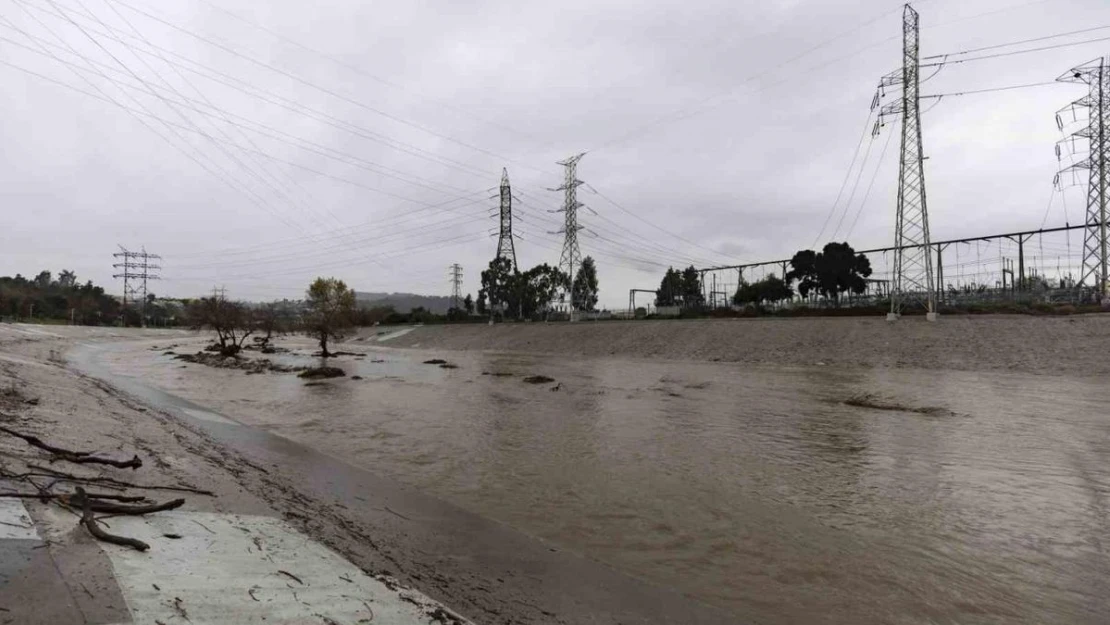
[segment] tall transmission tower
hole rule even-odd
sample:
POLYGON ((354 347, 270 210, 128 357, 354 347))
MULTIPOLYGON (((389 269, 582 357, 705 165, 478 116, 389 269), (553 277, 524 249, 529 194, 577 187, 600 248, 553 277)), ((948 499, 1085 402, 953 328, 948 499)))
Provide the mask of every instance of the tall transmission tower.
POLYGON ((555 234, 564 234, 564 242, 558 267, 568 276, 568 280, 566 301, 568 302, 571 322, 575 320, 575 308, 573 298, 574 273, 575 267, 581 265, 581 254, 579 248, 577 234, 583 228, 577 224, 577 209, 584 206, 577 201, 576 190, 583 182, 577 179, 576 171, 578 162, 585 154, 585 152, 556 163, 565 167, 564 185, 552 190, 557 191, 564 191, 564 206, 557 212, 563 212, 565 218, 564 227, 555 234))
POLYGON ((460 309, 462 301, 462 287, 463 267, 456 262, 449 267, 449 275, 452 285, 452 296, 453 308, 460 309))
POLYGON ((518 267, 516 259, 512 228, 512 202, 511 189, 507 169, 503 169, 503 174, 500 185, 500 232, 496 258, 506 258, 512 263, 511 270, 518 267))
POLYGON ((145 247, 138 252, 132 252, 122 246, 118 246, 121 251, 113 254, 113 258, 121 258, 122 262, 114 263, 113 268, 122 269, 121 273, 114 274, 113 278, 123 278, 124 282, 123 297, 123 308, 127 309, 137 298, 140 303, 140 312, 141 322, 145 327, 145 309, 147 301, 148 287, 148 280, 160 280, 160 275, 151 272, 161 269, 161 266, 150 262, 161 259, 160 255, 146 253, 145 247))
MULTIPOLYGON (((1101 301, 1107 300, 1110 281, 1108 273, 1108 204, 1110 189, 1110 165, 1107 161, 1110 156, 1110 58, 1102 57, 1087 64, 1074 68, 1059 78, 1060 82, 1084 83, 1089 86, 1089 94, 1064 108, 1061 112, 1070 112, 1077 120, 1076 111, 1081 108, 1089 109, 1088 126, 1072 134, 1065 142, 1084 138, 1088 140, 1090 147, 1088 158, 1065 169, 1061 173, 1082 169, 1089 169, 1089 181, 1086 218, 1087 228, 1084 239, 1084 259, 1080 286, 1094 286, 1101 301)), ((1057 123, 1062 131, 1065 125, 1058 112, 1057 123)))
POLYGON ((919 15, 908 3, 903 10, 903 64, 901 69, 882 78, 879 85, 880 91, 873 103, 874 109, 885 88, 902 85, 902 99, 883 106, 875 127, 876 134, 886 116, 902 115, 902 122, 900 168, 895 231, 894 269, 890 293, 891 305, 888 321, 899 317, 907 300, 923 300, 929 321, 936 319, 934 278, 924 172, 924 157, 920 114, 919 15))

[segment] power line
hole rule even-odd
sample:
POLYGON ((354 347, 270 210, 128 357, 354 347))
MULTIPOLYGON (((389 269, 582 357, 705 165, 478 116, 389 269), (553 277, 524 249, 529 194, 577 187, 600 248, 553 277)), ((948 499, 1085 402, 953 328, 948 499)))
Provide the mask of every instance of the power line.
POLYGON ((525 132, 485 118, 442 99, 414 93, 406 87, 371 73, 356 65, 347 62, 342 59, 314 48, 241 15, 219 6, 208 0, 200 0, 211 8, 229 16, 289 44, 318 56, 360 75, 392 88, 414 95, 422 99, 430 101, 441 107, 464 115, 488 125, 506 130, 518 135, 535 139, 535 137, 525 132))
MULTIPOLYGON (((236 191, 244 194, 250 201, 290 227, 296 229, 294 225, 270 209, 259 196, 197 149, 188 150, 174 142, 143 120, 139 112, 121 103, 74 68, 67 64, 71 72, 99 93, 99 96, 60 81, 4 61, 0 60, 2 64, 110 103, 128 112, 145 127, 162 140, 191 160, 205 171, 236 191), (207 160, 210 164, 205 164, 201 159, 207 160)), ((160 121, 181 143, 192 148, 166 121, 154 115, 140 102, 133 97, 129 98, 142 108, 146 114, 160 121)), ((75 56, 82 57, 65 40, 24 8, 25 12, 56 39, 68 48, 75 56)), ((14 30, 23 34, 29 38, 33 38, 1 14, 0 19, 14 30)), ((60 63, 65 64, 57 55, 43 47, 44 52, 60 63)), ((110 81, 102 72, 97 72, 102 77, 110 81)))
MULTIPOLYGON (((871 121, 872 113, 869 113, 865 121, 861 135, 853 153, 853 156, 836 197, 828 212, 820 230, 810 247, 815 249, 820 239, 824 233, 839 203, 858 158, 863 144, 867 136, 871 121)), ((863 167, 861 164, 861 172, 863 167)))
POLYGON ((951 53, 933 55, 922 57, 922 60, 929 60, 939 58, 947 59, 951 57, 975 53, 990 50, 1037 42, 1052 39, 1108 29, 1110 25, 1100 26, 1033 38, 969 49, 951 53))
MULTIPOLYGON (((662 245, 618 223, 601 212, 598 212, 589 207, 585 207, 593 214, 603 221, 610 224, 621 232, 613 232, 601 224, 595 224, 594 227, 615 237, 624 239, 622 246, 640 248, 646 253, 662 257, 672 262, 677 259, 684 258, 691 261, 696 265, 704 265, 713 263, 662 245)), ((525 206, 525 215, 546 222, 552 223, 543 213, 529 213, 525 206)), ((559 227, 559 223, 555 222, 553 227, 559 227)))
POLYGON ((933 67, 949 64, 957 64, 1012 56, 1057 49, 1102 42, 1106 41, 1110 41, 1110 37, 1102 37, 1104 38, 1091 39, 1083 41, 1066 43, 1014 51, 993 54, 970 58, 950 60, 939 62, 921 65, 922 68, 933 67))
POLYGON ((850 227, 845 235, 846 240, 850 238, 862 211, 866 205, 878 176, 879 171, 882 166, 883 160, 893 137, 893 133, 888 133, 888 135, 881 153, 864 197, 857 210, 850 227))
POLYGON ((435 131, 422 125, 375 108, 355 99, 301 77, 295 74, 240 52, 228 45, 198 34, 152 14, 123 0, 106 0, 123 6, 150 19, 251 63, 264 68, 316 90, 400 124, 419 130, 432 136, 506 162, 514 163, 542 173, 541 170, 519 163, 496 153, 435 131))
POLYGON ((1007 86, 964 91, 939 94, 922 95, 920 99, 940 99, 944 97, 952 97, 977 94, 1006 91, 1028 88, 1057 85, 1057 81, 1048 81, 1046 82, 1041 82, 1007 86))
MULTIPOLYGON (((181 60, 185 64, 167 61, 174 66, 263 101, 329 125, 358 137, 380 143, 385 146, 438 164, 454 168, 469 174, 484 177, 489 173, 468 164, 440 155, 406 142, 400 141, 302 104, 268 90, 257 87, 243 80, 197 62, 167 48, 150 44, 151 49, 181 60)), ((113 32, 129 39, 138 39, 133 35, 113 27, 105 25, 109 32, 101 31, 93 27, 88 30, 126 46, 131 46, 113 32)), ((67 19, 60 14, 35 5, 26 5, 55 18, 67 19)), ((96 18, 78 11, 72 11, 77 15, 91 21, 96 18)), ((138 50, 143 54, 154 55, 144 50, 138 50)), ((26 0, 15 0, 22 3, 26 0)))
POLYGON ((695 247, 712 253, 723 258, 727 258, 729 256, 690 240, 670 230, 664 228, 656 224, 629 210, 604 194, 591 185, 587 185, 587 188, 623 212, 631 216, 639 221, 668 235, 695 247))
MULTIPOLYGON (((213 104, 205 98, 204 103, 178 93, 182 100, 169 100, 199 114, 211 117, 218 116, 225 123, 235 127, 257 149, 261 149, 242 131, 249 130, 260 135, 312 153, 416 186, 443 193, 466 190, 459 187, 437 182, 385 166, 362 158, 288 133, 245 116, 232 113, 213 104), (202 111, 201 106, 209 108, 212 112, 202 111)), ((49 56, 48 53, 35 49, 0 35, 0 41, 17 46, 35 54, 49 56)), ((88 59, 85 61, 114 73, 125 74, 122 70, 88 59)), ((52 47, 61 47, 32 36, 25 35, 39 43, 52 47)), ((139 89, 133 85, 116 80, 113 84, 133 89, 139 89)), ((82 71, 93 71, 64 61, 58 61, 82 71)), ((154 89, 163 89, 151 84, 154 89)), ((228 140, 232 141, 226 134, 222 133, 228 140)))

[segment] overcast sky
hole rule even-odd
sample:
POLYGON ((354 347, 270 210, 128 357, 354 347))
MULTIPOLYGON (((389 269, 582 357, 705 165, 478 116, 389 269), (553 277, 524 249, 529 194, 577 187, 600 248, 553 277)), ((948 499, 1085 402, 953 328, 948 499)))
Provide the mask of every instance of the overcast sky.
MULTIPOLYGON (((598 260, 603 304, 622 306, 631 287, 654 288, 666 266, 779 259, 819 241, 848 239, 858 250, 892 243, 898 151, 897 123, 889 124, 871 147, 869 109, 879 76, 900 67, 902 8, 891 0, 672 1, 454 2, 171 0, 0 0, 0 130, 2 134, 0 275, 66 269, 118 291, 111 264, 118 245, 161 254, 164 280, 151 288, 160 295, 196 296, 224 284, 230 296, 253 299, 298 297, 317 274, 341 277, 358 290, 448 294, 447 265, 463 265, 466 291, 477 292, 479 273, 496 251, 495 192, 504 166, 514 186, 518 261, 525 266, 559 260, 559 193, 563 173, 556 161, 581 152, 581 249, 598 260), (838 206, 832 209, 862 135, 867 161, 851 204, 854 170, 838 206)), ((1040 228, 1057 168, 1055 112, 1084 94, 1084 86, 1059 85, 927 100, 923 121, 932 232, 937 239, 1040 228)), ((1103 0, 927 0, 920 2, 922 55, 934 55, 1110 25, 1110 5, 1103 0)), ((1110 49, 1102 42, 946 66, 921 87, 924 94, 939 94, 1048 81, 1110 49)), ((1110 29, 950 58, 954 60, 1013 50, 1110 37, 1110 29)), ((1081 220, 1083 190, 1067 194, 1071 223, 1081 220)), ((1064 223, 1063 201, 1049 213, 1048 226, 1064 223)))

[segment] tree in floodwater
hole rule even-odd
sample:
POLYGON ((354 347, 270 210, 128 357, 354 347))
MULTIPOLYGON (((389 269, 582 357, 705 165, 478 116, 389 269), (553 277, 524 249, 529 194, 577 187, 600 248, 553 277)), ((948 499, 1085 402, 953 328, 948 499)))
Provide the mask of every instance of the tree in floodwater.
POLYGON ((356 301, 354 292, 340 279, 319 277, 308 287, 304 325, 305 333, 319 341, 322 356, 326 358, 330 356, 327 346, 329 339, 342 339, 349 328, 353 326, 356 301))
POLYGON ((185 311, 190 327, 196 330, 209 329, 216 332, 219 346, 219 353, 225 356, 233 356, 239 353, 247 338, 257 331, 257 319, 254 311, 242 303, 231 301, 221 295, 193 300, 185 311))

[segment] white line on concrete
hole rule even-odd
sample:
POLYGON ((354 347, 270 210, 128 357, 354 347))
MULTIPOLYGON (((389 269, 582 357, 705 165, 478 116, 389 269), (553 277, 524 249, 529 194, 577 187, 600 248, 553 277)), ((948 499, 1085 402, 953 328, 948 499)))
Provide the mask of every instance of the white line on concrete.
POLYGON ((143 624, 185 622, 185 614, 192 625, 302 623, 372 623, 376 625, 425 624, 434 622, 430 615, 440 606, 417 592, 390 588, 383 582, 369 576, 342 557, 276 518, 225 514, 169 512, 143 517, 115 517, 110 522, 112 532, 151 543, 151 550, 144 553, 108 545, 104 546, 134 621, 143 624), (175 539, 165 534, 182 536, 175 539))
POLYGON ((31 518, 22 503, 17 499, 6 499, 0 499, 0 539, 12 539, 41 540, 31 518))

